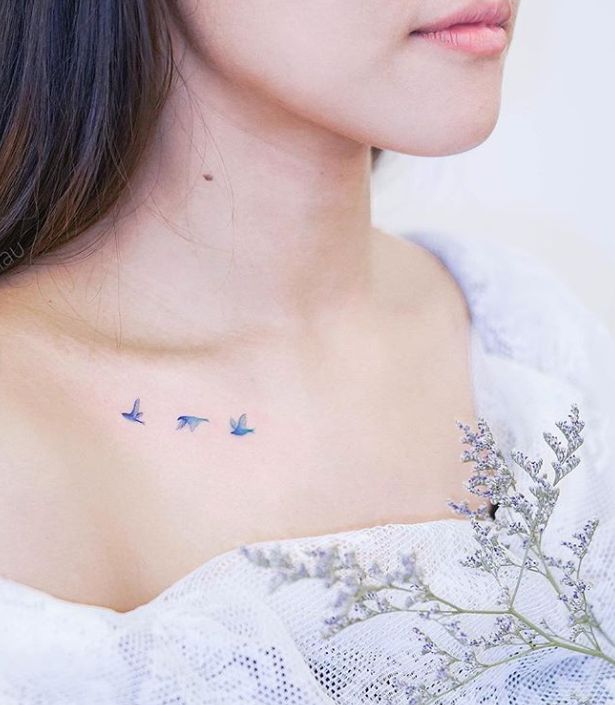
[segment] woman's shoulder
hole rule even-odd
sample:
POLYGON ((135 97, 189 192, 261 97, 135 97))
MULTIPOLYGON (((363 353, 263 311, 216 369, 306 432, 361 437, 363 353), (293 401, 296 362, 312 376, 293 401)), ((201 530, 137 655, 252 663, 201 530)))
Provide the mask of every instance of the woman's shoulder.
POLYGON ((428 248, 438 256, 456 279, 465 294, 474 324, 479 331, 485 349, 492 354, 514 358, 541 371, 562 376, 572 383, 580 381, 588 375, 595 375, 595 361, 598 356, 604 361, 615 359, 606 353, 611 352, 615 357, 615 337, 605 321, 585 303, 559 270, 548 261, 517 245, 495 238, 477 237, 467 238, 444 232, 426 231, 402 235, 428 248))
MULTIPOLYGON (((562 419, 575 403, 586 425, 584 456, 591 474, 615 479, 609 467, 615 455, 611 438, 615 438, 615 337, 604 319, 586 304, 556 266, 519 246, 501 240, 477 237, 463 238, 447 233, 428 232, 409 236, 414 240, 434 251, 455 277, 466 296, 474 324, 485 351, 497 370, 494 380, 496 397, 501 396, 505 401, 500 403, 504 426, 511 423, 526 429, 516 437, 542 450, 542 431, 548 430, 544 425, 562 419)), ((577 474, 578 486, 585 477, 577 474)))
MULTIPOLYGON (((605 320, 585 303, 555 265, 514 244, 483 238, 464 239, 447 233, 421 233, 409 237, 435 252, 457 280, 465 295, 487 361, 481 371, 479 388, 489 401, 483 406, 498 438, 505 438, 508 452, 515 448, 544 459, 552 457, 543 432, 552 433, 565 446, 567 439, 558 432, 575 405, 583 423, 583 448, 580 452, 581 466, 562 485, 558 519, 564 527, 592 516, 610 516, 615 495, 615 475, 612 470, 615 459, 615 338, 605 320)), ((519 473, 520 482, 525 482, 523 473, 519 473)))

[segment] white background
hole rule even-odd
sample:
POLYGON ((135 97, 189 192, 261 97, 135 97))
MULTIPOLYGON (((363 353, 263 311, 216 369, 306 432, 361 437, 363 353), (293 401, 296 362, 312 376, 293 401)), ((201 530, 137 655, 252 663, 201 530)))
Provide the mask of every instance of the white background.
POLYGON ((411 229, 444 229, 461 237, 496 237, 523 246, 549 262, 586 303, 601 314, 615 333, 615 229, 613 223, 615 200, 615 46, 612 29, 615 25, 615 3, 605 0, 522 0, 512 45, 508 53, 500 117, 494 132, 482 145, 462 154, 437 159, 385 153, 374 177, 373 214, 376 226, 393 233, 411 229))

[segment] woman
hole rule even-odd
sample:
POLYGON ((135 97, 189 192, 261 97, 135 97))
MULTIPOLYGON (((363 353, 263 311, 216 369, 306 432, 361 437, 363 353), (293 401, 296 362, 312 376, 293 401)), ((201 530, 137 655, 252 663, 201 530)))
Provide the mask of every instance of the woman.
POLYGON ((555 321, 546 318, 550 307, 561 320, 582 327, 579 356, 593 348, 584 335, 606 342, 607 333, 551 275, 514 250, 486 242, 478 252, 446 235, 394 237, 372 227, 370 215, 371 146, 428 157, 463 152, 483 142, 496 124, 505 56, 513 34, 517 3, 321 0, 131 2, 82 0, 67 6, 4 0, 2 85, 5 91, 2 140, 1 410, 3 429, 1 520, 2 692, 2 703, 330 703, 407 702, 390 678, 391 662, 413 644, 373 623, 343 649, 316 636, 324 597, 312 582, 266 598, 266 572, 245 559, 241 545, 302 546, 326 537, 345 537, 372 558, 388 561, 400 546, 423 546, 446 574, 469 522, 452 518, 447 499, 478 508, 460 473, 458 419, 473 425, 483 413, 506 439, 531 441, 537 419, 547 425, 584 394, 587 415, 602 423, 589 373, 572 388, 559 362, 555 321), (549 395, 537 393, 539 371, 548 372, 549 395))

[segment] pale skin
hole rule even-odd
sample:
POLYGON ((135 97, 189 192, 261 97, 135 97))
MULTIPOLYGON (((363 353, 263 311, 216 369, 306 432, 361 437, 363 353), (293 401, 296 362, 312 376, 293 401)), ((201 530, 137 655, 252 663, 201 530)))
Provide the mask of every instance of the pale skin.
POLYGON ((477 501, 463 486, 471 467, 460 462, 460 432, 454 420, 476 423, 469 364, 469 313, 462 293, 449 272, 428 251, 373 228, 370 216, 370 145, 410 154, 438 156, 464 151, 484 141, 497 122, 505 56, 479 58, 411 41, 411 30, 450 11, 450 0, 387 0, 324 0, 289 3, 284 0, 182 2, 190 37, 176 29, 174 39, 185 83, 176 83, 150 151, 123 200, 114 226, 109 217, 79 237, 70 253, 98 240, 88 257, 76 256, 63 264, 51 259, 26 272, 0 277, 0 420, 4 431, 0 464, 0 574, 67 600, 125 611, 144 603, 203 562, 243 543, 339 532, 391 522, 410 523, 453 517, 446 499, 477 501), (229 434, 229 419, 245 412, 255 432, 239 437, 229 434), (175 430, 180 413, 209 418, 192 433, 175 430), (145 426, 121 418, 139 396, 145 426))

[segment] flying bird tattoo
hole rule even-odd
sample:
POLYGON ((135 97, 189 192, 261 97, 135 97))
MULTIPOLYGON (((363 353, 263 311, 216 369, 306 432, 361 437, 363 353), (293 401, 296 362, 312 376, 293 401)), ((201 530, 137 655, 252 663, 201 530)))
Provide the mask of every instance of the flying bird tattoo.
POLYGON ((245 413, 240 416, 238 421, 236 421, 231 416, 230 421, 231 430, 230 433, 236 435, 241 436, 254 431, 254 428, 246 428, 246 415, 245 413))
POLYGON ((132 410, 129 412, 121 412, 122 416, 128 420, 134 422, 142 423, 144 426, 145 422, 140 418, 143 416, 143 412, 139 411, 140 403, 140 398, 138 398, 134 401, 132 410))
POLYGON ((176 431, 188 426, 191 432, 195 430, 200 423, 205 422, 209 422, 209 419, 190 415, 184 415, 177 417, 178 424, 176 431))

